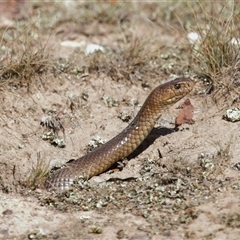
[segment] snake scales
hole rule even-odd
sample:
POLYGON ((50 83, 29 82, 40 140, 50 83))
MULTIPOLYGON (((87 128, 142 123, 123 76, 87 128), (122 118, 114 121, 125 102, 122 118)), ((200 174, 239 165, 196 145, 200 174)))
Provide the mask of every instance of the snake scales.
POLYGON ((134 119, 124 130, 112 139, 100 147, 78 159, 67 163, 66 166, 57 170, 50 175, 45 182, 46 189, 50 190, 54 189, 59 190, 68 190, 74 182, 79 178, 88 179, 105 171, 112 165, 119 160, 125 158, 137 148, 147 136, 154 126, 157 121, 160 117, 163 110, 177 102, 191 91, 195 83, 190 78, 177 78, 177 79, 158 86, 150 94, 134 119))

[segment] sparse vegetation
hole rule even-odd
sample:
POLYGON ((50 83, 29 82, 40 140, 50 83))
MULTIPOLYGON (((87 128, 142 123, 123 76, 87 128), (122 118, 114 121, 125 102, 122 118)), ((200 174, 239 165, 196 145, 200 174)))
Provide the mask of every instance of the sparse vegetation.
POLYGON ((193 58, 196 65, 195 69, 199 77, 210 82, 211 86, 208 89, 208 93, 212 93, 213 100, 219 105, 232 105, 239 97, 239 83, 238 79, 239 75, 238 70, 240 66, 239 56, 240 50, 240 33, 239 2, 235 1, 225 1, 212 4, 214 3, 209 3, 209 5, 198 3, 202 13, 194 12, 194 17, 197 24, 192 29, 197 33, 199 37, 193 49, 193 58))
POLYGON ((198 213, 193 209, 196 207, 215 198, 215 192, 225 188, 229 184, 229 180, 216 178, 216 174, 219 174, 218 156, 209 159, 208 156, 202 155, 199 159, 197 163, 191 163, 180 158, 176 158, 172 162, 162 163, 160 159, 147 159, 142 163, 141 178, 130 181, 116 181, 104 182, 97 186, 86 181, 80 181, 75 186, 82 190, 74 189, 67 193, 58 193, 54 194, 54 198, 50 195, 39 196, 40 201, 44 204, 50 204, 59 210, 64 211, 71 209, 88 211, 92 210, 105 211, 106 208, 120 210, 126 213, 130 211, 138 216, 144 216, 151 224, 154 229, 157 225, 159 230, 176 229, 179 225, 189 223, 198 217, 198 213), (158 218, 156 212, 161 212, 161 219, 158 218))
POLYGON ((198 13, 195 13, 195 17, 197 24, 195 30, 199 35, 199 40, 194 49, 196 51, 196 55, 201 68, 202 73, 205 73, 206 76, 214 80, 217 74, 221 73, 225 68, 230 67, 234 68, 238 61, 239 49, 239 41, 240 37, 239 30, 239 11, 238 4, 233 1, 229 1, 224 3, 220 3, 216 6, 212 5, 212 6, 208 8, 203 5, 199 3, 202 9, 202 13, 204 17, 204 19, 199 18, 198 13), (220 11, 216 12, 215 7, 220 11))
POLYGON ((6 29, 2 36, 0 44, 1 51, 0 68, 0 83, 5 81, 14 79, 23 80, 28 83, 31 83, 32 77, 44 72, 46 73, 47 68, 51 66, 50 56, 49 52, 47 48, 47 43, 42 45, 37 39, 37 35, 34 36, 34 25, 26 25, 28 26, 23 26, 16 29, 6 29))
POLYGON ((34 189, 41 187, 45 180, 48 173, 50 169, 49 170, 49 165, 45 160, 41 158, 39 151, 37 154, 37 161, 36 166, 33 166, 31 171, 26 181, 23 183, 27 188, 34 189))
MULTIPOLYGON (((231 133, 226 128, 215 131, 215 125, 222 127, 221 117, 212 119, 205 114, 205 108, 201 106, 202 96, 194 96, 193 105, 197 111, 195 124, 190 126, 185 125, 176 133, 168 129, 163 129, 163 135, 153 143, 158 149, 144 149, 135 165, 141 166, 138 177, 131 177, 124 180, 116 178, 100 183, 94 184, 90 181, 80 181, 69 191, 62 193, 49 193, 44 190, 34 191, 42 185, 49 170, 49 164, 38 154, 37 159, 30 157, 40 150, 49 153, 48 159, 61 158, 61 163, 56 162, 56 167, 72 157, 78 157, 91 138, 102 131, 107 138, 114 137, 108 133, 108 127, 114 127, 115 122, 128 122, 132 113, 136 113, 143 99, 140 94, 148 91, 163 80, 181 75, 193 77, 208 84, 204 92, 218 104, 222 101, 226 105, 239 104, 240 52, 240 4, 236 1, 215 1, 210 2, 177 0, 179 1, 129 3, 115 1, 94 3, 78 1, 52 2, 34 2, 30 20, 35 24, 28 24, 24 18, 15 23, 13 28, 0 29, 1 34, 0 49, 0 86, 4 83, 10 88, 3 89, 0 120, 1 128, 7 128, 2 137, 2 159, 0 163, 0 188, 6 192, 18 192, 19 188, 24 196, 33 195, 39 200, 36 204, 55 210, 60 215, 64 212, 91 211, 109 217, 103 224, 92 220, 89 216, 74 222, 73 235, 69 236, 62 230, 51 238, 63 237, 70 239, 82 237, 82 233, 104 235, 106 225, 114 224, 116 217, 115 213, 130 214, 135 218, 143 219, 146 225, 139 227, 138 223, 133 223, 149 237, 160 234, 166 238, 175 232, 183 237, 191 239, 216 237, 216 232, 202 237, 195 230, 191 231, 191 225, 204 211, 198 208, 210 202, 219 210, 219 206, 224 208, 218 198, 220 192, 234 193, 238 199, 240 186, 239 175, 231 176, 232 171, 240 171, 240 164, 231 162, 239 143, 238 137, 228 138, 231 133), (65 41, 87 44, 92 43, 101 45, 105 50, 86 54, 85 48, 78 47, 72 48, 60 45, 65 41), (55 144, 63 143, 55 138, 59 131, 62 131, 67 144, 65 148, 55 148, 42 139, 49 139, 55 144), (200 36, 193 46, 187 39, 187 35, 190 31, 200 36), (43 129, 39 126, 42 117, 42 125, 52 130, 43 134, 43 129), (55 112, 53 116, 47 115, 51 111, 55 112), (154 158, 158 152, 161 159, 154 158), (26 91, 26 85, 30 86, 30 91, 26 91), (27 171, 29 175, 23 184, 27 171), (90 133, 88 137, 83 136, 86 132, 90 133), (81 233, 76 235, 78 228, 81 233), (53 41, 48 41, 50 35, 53 41)), ((223 224, 232 231, 239 227, 239 215, 227 212, 219 214, 216 210, 215 215, 206 213, 211 221, 218 224, 223 224)), ((120 238, 135 238, 128 235, 128 229, 118 229, 113 225, 120 238)), ((35 231, 28 237, 50 237, 35 231)), ((229 127, 237 131, 234 123, 224 122, 229 127)), ((213 103, 213 116, 217 110, 213 103)), ((109 129, 117 133, 119 129, 109 129)), ((159 138, 159 128, 155 132, 159 138)))

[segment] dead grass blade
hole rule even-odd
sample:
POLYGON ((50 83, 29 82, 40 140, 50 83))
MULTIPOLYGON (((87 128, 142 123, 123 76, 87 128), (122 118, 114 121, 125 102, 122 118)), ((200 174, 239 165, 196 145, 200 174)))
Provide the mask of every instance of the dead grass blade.
POLYGON ((37 156, 37 163, 35 167, 33 167, 31 172, 24 184, 24 186, 25 186, 32 189, 36 189, 37 187, 41 187, 46 178, 47 175, 49 171, 49 164, 48 164, 40 157, 40 153, 38 151, 37 156))
POLYGON ((34 75, 43 73, 51 64, 50 57, 47 45, 49 43, 42 44, 38 41, 36 36, 34 36, 34 30, 33 32, 34 24, 17 29, 6 29, 2 37, 0 45, 2 54, 0 61, 0 84, 5 82, 9 80, 21 80, 29 82, 34 75))
POLYGON ((199 5, 198 10, 192 8, 194 18, 195 26, 192 23, 191 31, 196 32, 199 36, 199 40, 193 47, 193 56, 194 70, 197 74, 199 78, 203 79, 211 85, 207 93, 212 93, 211 96, 215 103, 222 107, 231 105, 239 99, 239 75, 240 61, 239 57, 240 51, 240 24, 239 11, 240 3, 235 1, 230 1, 206 4, 199 1, 200 2, 195 3, 199 5))

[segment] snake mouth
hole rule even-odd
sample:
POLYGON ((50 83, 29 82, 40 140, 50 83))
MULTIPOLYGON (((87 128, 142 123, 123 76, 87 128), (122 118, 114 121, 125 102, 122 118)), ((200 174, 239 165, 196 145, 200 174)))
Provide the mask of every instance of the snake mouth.
POLYGON ((178 101, 186 95, 184 94, 180 95, 177 95, 166 100, 165 101, 169 104, 170 103, 174 103, 178 101))
POLYGON ((177 97, 173 97, 171 98, 166 100, 167 103, 170 103, 175 102, 181 98, 177 97))

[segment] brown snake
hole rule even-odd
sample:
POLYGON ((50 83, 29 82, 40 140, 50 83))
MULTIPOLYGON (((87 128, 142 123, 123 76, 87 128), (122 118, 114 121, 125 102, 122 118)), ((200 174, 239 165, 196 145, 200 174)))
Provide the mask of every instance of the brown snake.
POLYGON ((136 149, 148 135, 160 117, 163 110, 177 102, 192 90, 194 83, 191 79, 185 78, 179 78, 158 86, 150 94, 134 119, 124 130, 112 139, 100 147, 78 159, 68 162, 66 166, 55 171, 45 182, 45 187, 49 190, 53 189, 60 190, 68 190, 76 180, 80 178, 88 179, 105 171, 112 165, 118 161, 126 157, 136 149))

